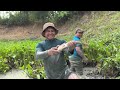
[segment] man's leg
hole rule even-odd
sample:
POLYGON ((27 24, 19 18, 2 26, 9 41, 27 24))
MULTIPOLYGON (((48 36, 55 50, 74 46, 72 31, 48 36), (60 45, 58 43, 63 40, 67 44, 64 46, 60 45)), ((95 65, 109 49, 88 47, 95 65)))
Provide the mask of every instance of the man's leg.
POLYGON ((70 61, 68 60, 66 60, 68 66, 70 69, 70 61))
POLYGON ((70 70, 70 68, 68 68, 65 72, 64 80, 65 79, 81 79, 80 75, 79 75, 76 73, 70 70))
POLYGON ((73 72, 75 72, 75 65, 74 61, 70 61, 70 70, 73 72))
POLYGON ((79 75, 83 75, 83 65, 82 61, 76 61, 76 64, 75 69, 77 74, 79 75))

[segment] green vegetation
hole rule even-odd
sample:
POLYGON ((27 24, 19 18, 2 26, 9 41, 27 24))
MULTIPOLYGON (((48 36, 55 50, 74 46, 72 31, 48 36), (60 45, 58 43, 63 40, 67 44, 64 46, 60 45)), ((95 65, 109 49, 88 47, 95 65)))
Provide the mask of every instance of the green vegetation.
POLYGON ((112 76, 116 77, 120 75, 120 42, 119 37, 120 39, 120 20, 119 15, 120 17, 120 12, 114 11, 111 12, 107 11, 102 11, 96 12, 92 11, 90 15, 86 15, 79 19, 78 20, 69 22, 70 23, 70 27, 71 35, 61 36, 58 37, 64 37, 62 38, 68 41, 71 40, 73 35, 74 35, 75 29, 77 27, 79 27, 86 31, 83 36, 82 40, 85 54, 87 58, 88 58, 90 63, 97 63, 97 67, 100 73, 105 76, 112 76), (87 44, 87 48, 86 45, 83 44, 87 44), (75 24, 72 24, 73 23, 75 24))
POLYGON ((43 65, 41 61, 40 60, 36 61, 35 58, 35 47, 39 41, 38 40, 34 41, 27 40, 23 41, 1 41, 0 44, 0 63, 1 61, 0 66, 0 73, 4 73, 13 68, 21 69, 25 70, 28 75, 30 75, 30 77, 34 78, 38 78, 38 76, 41 78, 45 77, 43 65))
POLYGON ((93 62, 97 62, 99 70, 100 73, 106 76, 108 75, 111 76, 119 76, 120 70, 120 52, 119 54, 120 48, 120 39, 119 41, 120 33, 120 19, 119 21, 120 12, 112 12, 104 11, 102 12, 92 12, 91 15, 91 19, 87 22, 80 24, 80 28, 81 27, 86 30, 86 32, 83 38, 83 42, 88 44, 88 48, 84 48, 85 53, 89 60, 92 60, 93 62))
MULTIPOLYGON (((120 17, 120 12, 115 11, 101 11, 97 12, 93 11, 91 13, 87 15, 87 14, 77 20, 73 18, 65 23, 68 23, 70 27, 69 28, 70 34, 66 35, 61 35, 63 34, 56 36, 60 39, 63 39, 67 41, 71 41, 75 31, 76 26, 77 27, 79 27, 86 31, 83 36, 82 41, 83 43, 87 44, 87 47, 83 45, 84 51, 86 56, 89 60, 89 62, 93 62, 97 63, 97 67, 99 71, 99 73, 105 76, 114 76, 115 78, 119 78, 120 76, 120 20, 119 15, 120 17)), ((1 41, 0 44, 0 72, 4 73, 11 69, 12 68, 18 68, 22 69, 26 71, 30 77, 36 78, 40 78, 45 77, 44 68, 41 61, 40 60, 36 61, 35 58, 35 47, 38 42, 41 42, 38 40, 33 40, 35 41, 28 40, 24 40, 26 41, 1 41)), ((67 15, 65 12, 63 16, 64 18, 64 15, 67 15)))
POLYGON ((84 12, 81 11, 16 11, 18 12, 13 15, 11 12, 7 12, 9 13, 9 18, 1 18, 0 16, 0 25, 13 26, 23 26, 31 24, 32 24, 36 23, 34 22, 43 23, 51 21, 56 23, 63 24, 70 18, 74 15, 77 15, 75 14, 79 15, 84 12))

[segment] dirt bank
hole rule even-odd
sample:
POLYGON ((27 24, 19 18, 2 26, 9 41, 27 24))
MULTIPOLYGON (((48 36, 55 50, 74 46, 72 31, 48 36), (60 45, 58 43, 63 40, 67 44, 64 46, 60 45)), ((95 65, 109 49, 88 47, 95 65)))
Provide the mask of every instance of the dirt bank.
MULTIPOLYGON (((42 24, 33 24, 35 25, 23 26, 14 26, 12 27, 0 26, 0 40, 4 39, 15 40, 13 39, 17 40, 21 39, 36 38, 41 38, 42 36, 41 37, 42 28, 42 24)), ((58 28, 59 32, 59 34, 67 34, 69 32, 69 28, 68 25, 63 25, 65 26, 55 26, 58 28)))

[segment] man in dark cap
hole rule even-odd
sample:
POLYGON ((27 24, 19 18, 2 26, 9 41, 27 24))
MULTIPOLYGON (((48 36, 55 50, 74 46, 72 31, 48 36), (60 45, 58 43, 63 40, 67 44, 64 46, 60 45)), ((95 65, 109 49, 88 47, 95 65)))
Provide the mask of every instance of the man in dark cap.
POLYGON ((83 62, 82 61, 86 59, 87 59, 84 55, 82 48, 82 43, 80 41, 81 37, 82 38, 84 31, 79 28, 77 28, 75 34, 74 38, 73 36, 73 41, 77 41, 80 42, 76 44, 72 55, 70 57, 69 55, 70 66, 70 70, 77 73, 79 75, 83 75, 83 62))

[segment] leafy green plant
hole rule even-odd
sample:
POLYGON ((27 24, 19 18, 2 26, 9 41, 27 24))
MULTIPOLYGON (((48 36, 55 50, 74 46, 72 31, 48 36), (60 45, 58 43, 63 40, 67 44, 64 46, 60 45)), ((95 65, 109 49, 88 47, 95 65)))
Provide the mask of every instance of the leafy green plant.
POLYGON ((2 55, 0 58, 0 73, 5 73, 10 69, 7 63, 7 60, 2 58, 2 55))
POLYGON ((5 72, 12 68, 14 68, 21 69, 26 71, 30 77, 35 78, 37 78, 38 75, 40 75, 40 78, 45 77, 43 66, 41 61, 40 60, 38 61, 35 60, 35 47, 38 42, 39 41, 33 41, 35 42, 28 40, 24 41, 20 41, 16 42, 18 41, 1 42, 0 43, 1 43, 0 48, 1 46, 0 51, 1 49, 0 56, 1 54, 0 60, 1 64, 0 62, 1 69, 0 67, 1 72, 5 72))

